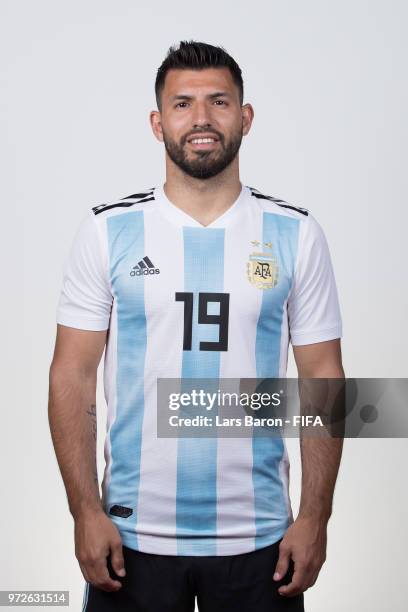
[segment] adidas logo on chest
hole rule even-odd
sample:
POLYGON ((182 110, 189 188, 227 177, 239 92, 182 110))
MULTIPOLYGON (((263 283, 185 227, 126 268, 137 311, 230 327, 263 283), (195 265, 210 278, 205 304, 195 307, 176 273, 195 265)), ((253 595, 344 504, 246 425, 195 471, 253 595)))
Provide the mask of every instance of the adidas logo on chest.
POLYGON ((160 274, 160 269, 156 268, 148 256, 144 256, 130 271, 130 276, 144 276, 156 274, 160 274))

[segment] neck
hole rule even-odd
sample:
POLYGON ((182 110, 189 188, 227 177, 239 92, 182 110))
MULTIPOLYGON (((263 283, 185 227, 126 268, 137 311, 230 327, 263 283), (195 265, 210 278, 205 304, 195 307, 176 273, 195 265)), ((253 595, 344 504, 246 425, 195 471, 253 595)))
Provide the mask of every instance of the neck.
POLYGON ((166 180, 163 186, 167 198, 174 204, 203 225, 208 225, 222 214, 233 204, 240 194, 242 187, 239 177, 238 159, 236 158, 225 170, 214 177, 205 180, 192 178, 183 172, 168 159, 166 166, 166 180))

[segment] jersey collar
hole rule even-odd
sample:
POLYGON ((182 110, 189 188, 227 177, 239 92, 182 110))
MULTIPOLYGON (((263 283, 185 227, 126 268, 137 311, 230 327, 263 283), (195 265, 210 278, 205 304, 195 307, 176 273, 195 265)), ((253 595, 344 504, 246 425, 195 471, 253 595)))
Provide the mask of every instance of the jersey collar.
POLYGON ((207 226, 203 225, 169 200, 164 190, 163 184, 161 182, 154 190, 154 197, 157 202, 160 213, 164 215, 169 221, 179 226, 187 226, 198 227, 204 229, 210 229, 220 227, 224 227, 235 219, 243 206, 247 195, 250 194, 249 188, 241 183, 241 191, 237 198, 229 208, 207 226))

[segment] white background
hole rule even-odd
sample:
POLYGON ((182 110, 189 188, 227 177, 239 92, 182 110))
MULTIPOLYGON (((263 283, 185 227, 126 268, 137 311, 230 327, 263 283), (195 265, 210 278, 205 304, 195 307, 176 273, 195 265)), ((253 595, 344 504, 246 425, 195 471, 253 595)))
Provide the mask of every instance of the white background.
MULTIPOLYGON (((48 374, 56 332, 55 313, 61 280, 62 264, 77 226, 89 207, 154 185, 164 178, 164 149, 153 137, 148 121, 149 110, 154 109, 154 76, 170 45, 189 38, 224 46, 243 68, 246 101, 253 103, 256 120, 240 151, 242 182, 311 210, 326 232, 334 264, 344 324, 343 355, 347 377, 407 377, 407 310, 407 66, 407 4, 393 0, 291 1, 151 2, 92 0, 0 1, 1 112, 2 326, 1 493, 0 525, 1 559, 0 589, 70 589, 72 611, 80 611, 84 582, 74 554, 73 527, 49 434, 47 412, 48 374)), ((306 612, 381 612, 385 609, 401 612, 407 607, 406 572, 407 503, 406 480, 407 440, 346 440, 329 529, 328 556, 316 585, 305 593, 306 612)), ((291 495, 296 514, 300 480, 298 440, 288 440, 292 463, 291 495)), ((98 392, 99 474, 103 469, 102 445, 105 428, 105 408, 101 388, 98 392)), ((297 375, 291 359, 288 375, 297 375)))

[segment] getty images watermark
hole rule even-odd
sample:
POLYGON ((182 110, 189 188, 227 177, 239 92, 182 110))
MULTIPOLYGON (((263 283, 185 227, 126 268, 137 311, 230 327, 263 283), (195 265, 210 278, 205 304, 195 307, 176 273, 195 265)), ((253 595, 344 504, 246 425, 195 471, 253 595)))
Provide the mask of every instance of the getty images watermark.
POLYGON ((328 378, 215 378, 158 378, 157 393, 157 437, 246 437, 261 436, 282 437, 313 436, 395 438, 408 437, 408 379, 328 378))

